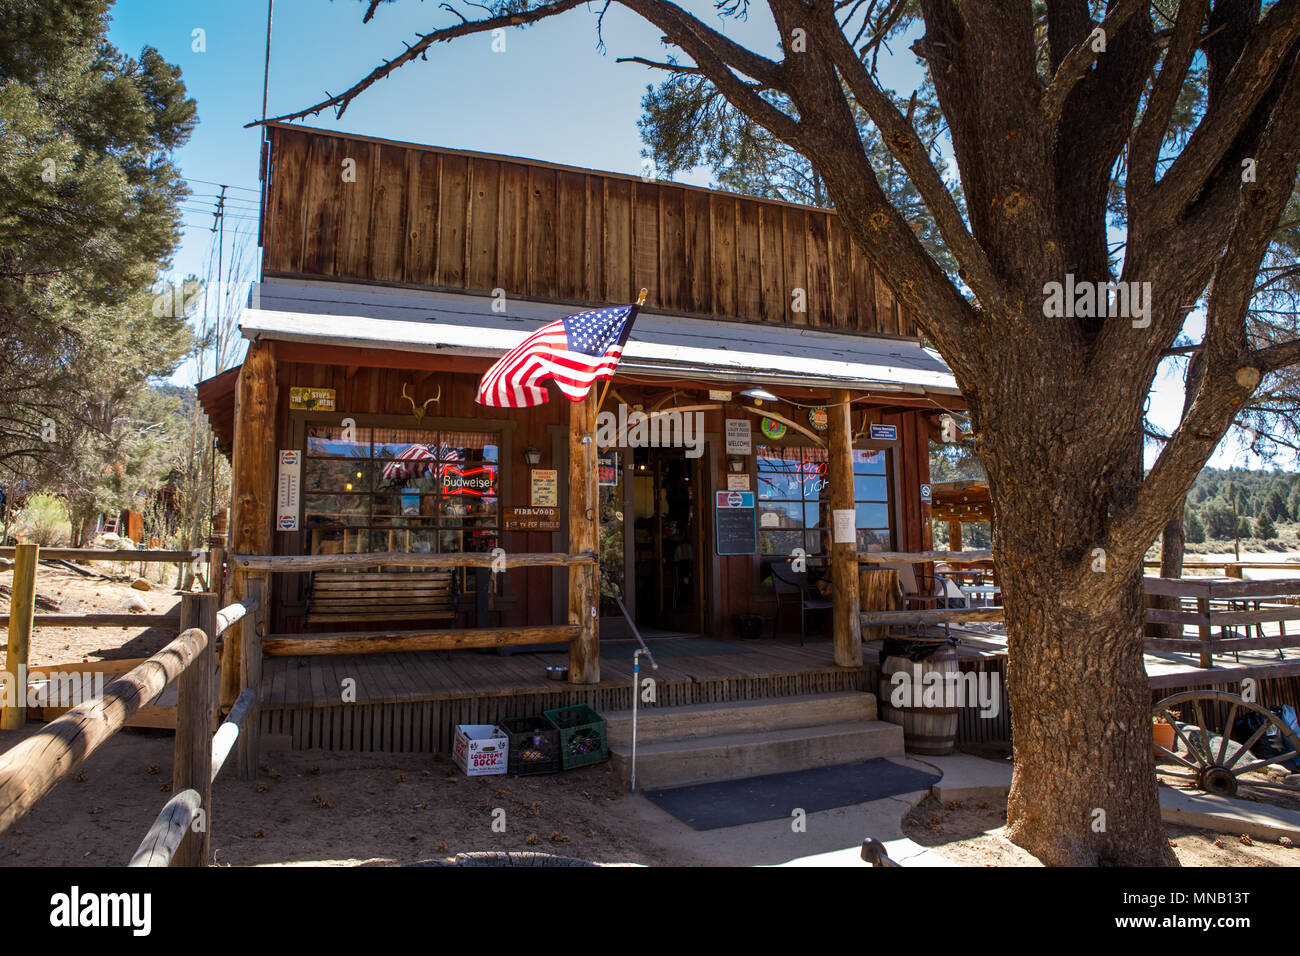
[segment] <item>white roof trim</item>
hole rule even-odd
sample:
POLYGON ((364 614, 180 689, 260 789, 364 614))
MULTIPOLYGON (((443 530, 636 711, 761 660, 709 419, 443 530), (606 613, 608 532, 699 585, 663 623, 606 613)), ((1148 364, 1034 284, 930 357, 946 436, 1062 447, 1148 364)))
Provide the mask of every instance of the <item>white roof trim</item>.
MULTIPOLYGON (((689 316, 642 313, 636 320, 619 367, 621 372, 660 377, 700 376, 735 382, 840 386, 911 392, 957 394, 955 379, 938 354, 914 342, 785 326, 707 320, 689 316)), ((275 279, 255 285, 240 324, 243 336, 319 344, 496 357, 514 347, 539 326, 574 312, 575 306, 506 299, 506 312, 493 312, 494 299, 488 296, 399 289, 317 280, 275 279)))

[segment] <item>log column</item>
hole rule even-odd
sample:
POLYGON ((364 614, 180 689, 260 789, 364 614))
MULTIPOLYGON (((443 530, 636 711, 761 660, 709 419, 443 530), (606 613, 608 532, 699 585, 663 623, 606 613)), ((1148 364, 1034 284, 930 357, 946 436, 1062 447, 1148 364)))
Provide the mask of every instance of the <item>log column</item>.
POLYGON ((959 551, 963 550, 962 534, 962 522, 953 520, 949 520, 949 551, 959 551))
MULTIPOLYGON (((25 724, 30 642, 34 619, 36 578, 40 548, 33 544, 18 544, 15 551, 7 645, 4 661, 4 673, 8 675, 14 698, 7 701, 0 699, 0 730, 20 730, 25 724)), ((5 693, 0 686, 0 696, 5 693)))
MULTIPOLYGON (((239 376, 236 390, 235 425, 232 460, 232 495, 229 538, 232 553, 270 555, 273 550, 273 529, 277 470, 276 453, 276 365, 273 342, 259 341, 250 346, 239 376)), ((225 709, 234 704, 241 685, 240 666, 241 659, 239 630, 232 628, 224 636, 221 665, 220 705, 225 709)), ((231 586, 232 600, 239 601, 244 597, 246 574, 231 563, 231 586)))
POLYGON ((852 449, 851 394, 848 390, 837 390, 831 394, 828 406, 829 499, 832 512, 832 540, 831 549, 833 600, 832 622, 834 661, 837 666, 861 666, 863 662, 856 535, 852 541, 838 542, 834 535, 834 512, 847 510, 855 513, 852 449))
MULTIPOLYGON (((597 402, 594 387, 584 401, 570 403, 568 510, 569 553, 598 552, 598 518, 596 502, 596 451, 594 432, 597 402)), ((569 682, 579 684, 598 683, 600 679, 598 614, 599 610, 599 568, 598 564, 569 567, 569 623, 580 628, 580 636, 569 643, 569 682)))

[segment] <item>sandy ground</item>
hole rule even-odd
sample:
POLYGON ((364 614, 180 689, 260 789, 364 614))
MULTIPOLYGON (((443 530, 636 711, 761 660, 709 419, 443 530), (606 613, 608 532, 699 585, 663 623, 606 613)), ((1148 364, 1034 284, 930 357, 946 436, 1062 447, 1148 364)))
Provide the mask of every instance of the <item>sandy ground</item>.
MULTIPOLYGON (((166 566, 168 586, 152 580, 150 591, 135 590, 130 585, 137 575, 126 573, 128 565, 100 563, 90 568, 114 579, 87 578, 68 570, 41 563, 37 575, 37 613, 129 613, 128 599, 134 596, 143 601, 149 613, 169 613, 180 604, 180 593, 169 586, 174 580, 175 566, 166 566)), ((175 628, 38 628, 34 630, 29 660, 32 665, 149 657, 175 637, 175 628)), ((13 571, 0 572, 0 613, 8 613, 13 571)), ((151 573, 157 575, 160 569, 156 566, 151 573)), ((128 568, 137 571, 139 564, 128 568)))
MULTIPOLYGON (((230 765, 214 784, 211 846, 217 865, 396 865, 431 859, 449 859, 459 852, 511 850, 544 852, 611 864, 684 865, 708 863, 672 841, 661 847, 645 824, 642 799, 627 796, 607 765, 537 777, 496 776, 468 778, 445 757, 415 754, 339 754, 307 751, 269 755, 257 781, 241 782, 230 765), (504 822, 504 832, 493 829, 494 820, 504 822)), ((172 741, 170 733, 127 729, 88 759, 78 774, 52 791, 11 831, 0 836, 0 866, 124 866, 169 796, 172 741)), ((0 732, 0 751, 41 728, 32 723, 22 732, 0 732)))
MULTIPOLYGON (((1004 837, 1006 807, 1004 801, 950 802, 945 806, 932 795, 916 807, 904 821, 903 832, 916 843, 934 848, 943 856, 962 866, 984 867, 1041 866, 1037 859, 1004 837)), ((1232 836, 1205 830, 1166 825, 1166 831, 1179 863, 1185 867, 1300 866, 1300 849, 1241 836, 1232 836)))

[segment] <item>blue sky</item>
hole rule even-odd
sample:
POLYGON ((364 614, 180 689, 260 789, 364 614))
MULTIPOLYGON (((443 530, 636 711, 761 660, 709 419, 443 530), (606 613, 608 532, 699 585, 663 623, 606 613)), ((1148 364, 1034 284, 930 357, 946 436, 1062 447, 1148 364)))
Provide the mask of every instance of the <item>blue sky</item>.
MULTIPOLYGON (((426 61, 409 64, 361 95, 338 121, 330 110, 307 121, 310 125, 388 138, 520 156, 599 169, 641 173, 642 156, 637 122, 644 88, 661 74, 637 64, 616 64, 617 56, 663 57, 659 31, 620 7, 611 7, 604 21, 604 54, 597 47, 595 4, 532 27, 507 31, 504 52, 493 52, 491 36, 474 36, 434 47, 426 61)), ((175 275, 202 274, 214 244, 212 212, 219 184, 227 184, 226 255, 240 230, 256 233, 259 133, 242 127, 261 114, 267 0, 196 0, 166 4, 155 0, 117 0, 109 38, 123 51, 135 55, 148 44, 181 69, 189 92, 198 102, 199 126, 177 160, 195 195, 185 202, 185 236, 172 268, 175 275)), ((267 115, 273 116, 306 107, 346 88, 421 32, 449 24, 449 15, 430 0, 405 0, 381 6, 371 24, 360 23, 366 5, 358 0, 275 0, 267 115)), ((712 17, 717 28, 762 52, 775 52, 775 30, 761 3, 744 22, 712 17)), ((1175 426, 1182 402, 1181 373, 1168 362, 1152 394, 1151 415, 1164 428, 1175 426)), ((882 57, 882 78, 897 89, 909 92, 920 79, 912 54, 900 43, 893 58, 882 57)), ((1211 462, 1220 467, 1250 463, 1231 434, 1211 462)), ((699 170, 678 180, 707 186, 708 172, 699 170)), ((193 382, 193 368, 183 368, 174 381, 193 382)), ((712 7, 698 2, 684 5, 705 12, 712 7)))

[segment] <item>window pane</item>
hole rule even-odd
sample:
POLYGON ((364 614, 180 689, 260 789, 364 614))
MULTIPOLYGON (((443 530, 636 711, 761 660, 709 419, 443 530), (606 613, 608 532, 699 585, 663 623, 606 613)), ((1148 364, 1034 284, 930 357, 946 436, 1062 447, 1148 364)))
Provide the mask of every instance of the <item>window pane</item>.
POLYGON ((760 554, 777 555, 788 556, 792 554, 794 549, 798 547, 803 547, 802 532, 787 530, 759 530, 759 537, 760 554))
POLYGON ((890 534, 888 528, 866 529, 859 528, 857 534, 857 547, 859 551, 884 551, 890 549, 890 534))
POLYGON ((334 494, 336 495, 305 495, 303 508, 304 524, 308 526, 356 526, 368 523, 369 507, 369 497, 364 495, 334 494))
POLYGON ((316 424, 308 424, 307 429, 307 456, 342 458, 369 458, 370 436, 370 428, 353 428, 349 430, 339 426, 316 424), (348 433, 347 438, 343 437, 346 430, 348 433))
POLYGON ((351 460, 309 457, 305 459, 303 470, 303 491, 308 492, 369 491, 370 487, 371 462, 364 460, 351 460))
POLYGON ((882 475, 886 474, 886 451, 882 449, 873 449, 869 450, 855 449, 853 452, 854 474, 863 475, 869 474, 882 475))
POLYGON ((759 512, 758 519, 760 528, 800 528, 802 524, 802 516, 803 506, 801 502, 760 501, 759 506, 759 512))
POLYGON ((887 504, 879 503, 856 503, 856 528, 887 528, 889 525, 888 508, 887 504))
POLYGON ((466 462, 499 462, 498 434, 494 432, 444 432, 440 437, 439 456, 443 461, 466 462))
POLYGON ((888 482, 885 476, 861 475, 854 475, 854 498, 859 501, 875 501, 884 502, 888 500, 888 482))

